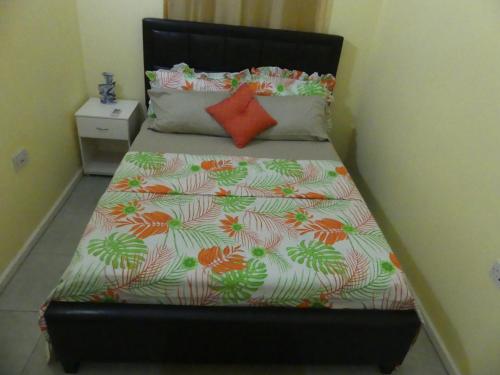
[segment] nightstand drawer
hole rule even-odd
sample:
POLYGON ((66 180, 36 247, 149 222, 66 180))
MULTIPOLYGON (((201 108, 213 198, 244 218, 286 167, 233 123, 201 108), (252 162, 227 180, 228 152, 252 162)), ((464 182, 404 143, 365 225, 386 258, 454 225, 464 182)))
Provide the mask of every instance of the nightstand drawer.
POLYGON ((80 137, 114 139, 129 140, 129 124, 127 120, 117 119, 108 119, 84 117, 77 117, 77 121, 78 133, 80 137))

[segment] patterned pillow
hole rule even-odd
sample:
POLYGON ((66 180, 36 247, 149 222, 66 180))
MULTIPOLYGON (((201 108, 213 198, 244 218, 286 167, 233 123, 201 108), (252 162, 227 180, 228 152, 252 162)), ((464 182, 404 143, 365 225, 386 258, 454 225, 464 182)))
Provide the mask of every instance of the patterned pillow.
MULTIPOLYGON (((243 83, 251 79, 251 75, 248 69, 238 72, 231 73, 227 72, 213 73, 195 72, 195 70, 184 63, 173 65, 172 69, 162 69, 155 71, 146 71, 146 75, 149 80, 151 88, 156 89, 166 88, 187 91, 227 91, 234 92, 243 83)), ((151 105, 148 107, 148 117, 152 118, 156 117, 151 105)))
POLYGON ((309 96, 316 95, 325 96, 331 101, 333 92, 336 82, 335 77, 331 74, 320 75, 316 73, 309 75, 307 73, 296 70, 290 70, 277 67, 260 67, 251 69, 252 78, 249 83, 258 95, 278 95, 282 96, 299 95, 309 96))
MULTIPOLYGON (((204 91, 226 91, 233 92, 247 82, 257 95, 266 96, 294 96, 298 95, 307 96, 325 96, 329 103, 333 102, 333 92, 336 82, 335 77, 331 74, 320 75, 316 73, 309 75, 304 72, 296 70, 290 70, 278 67, 262 67, 243 70, 239 72, 217 72, 213 73, 197 72, 185 63, 175 64, 170 70, 145 71, 149 79, 151 88, 168 88, 181 90, 204 91)), ((148 117, 155 117, 150 105, 148 112, 148 117)))
POLYGON ((183 90, 204 91, 235 91, 241 84, 250 79, 251 75, 249 69, 239 72, 231 73, 227 72, 213 73, 196 72, 185 63, 175 65, 172 69, 166 70, 162 69, 155 71, 147 71, 146 74, 150 82, 151 88, 167 88, 183 90))
POLYGON ((196 72, 194 68, 191 68, 188 64, 184 63, 180 63, 173 66, 170 70, 185 73, 186 75, 198 78, 221 79, 232 78, 236 76, 240 77, 242 79, 250 79, 251 73, 249 69, 246 69, 239 72, 196 72))
POLYGON ((296 70, 290 70, 283 68, 272 66, 268 66, 264 67, 257 67, 259 68, 252 67, 250 71, 253 76, 265 75, 269 76, 295 79, 300 80, 304 80, 308 78, 308 74, 302 71, 296 70))

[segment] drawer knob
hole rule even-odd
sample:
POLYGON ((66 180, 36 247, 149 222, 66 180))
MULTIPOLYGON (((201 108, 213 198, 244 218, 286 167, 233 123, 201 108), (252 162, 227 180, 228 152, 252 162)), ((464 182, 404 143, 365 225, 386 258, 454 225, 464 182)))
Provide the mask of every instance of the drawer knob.
POLYGON ((107 131, 110 129, 106 128, 96 127, 97 130, 102 131, 107 131))

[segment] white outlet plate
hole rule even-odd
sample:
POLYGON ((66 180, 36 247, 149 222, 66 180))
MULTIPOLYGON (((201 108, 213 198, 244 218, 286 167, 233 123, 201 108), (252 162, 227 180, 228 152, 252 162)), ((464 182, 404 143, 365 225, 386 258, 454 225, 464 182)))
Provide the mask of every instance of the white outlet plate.
POLYGON ((12 157, 12 162, 14 169, 16 172, 26 165, 29 159, 29 157, 28 153, 26 149, 22 149, 16 154, 12 157))
POLYGON ((490 271, 490 275, 492 279, 496 286, 500 288, 500 259, 497 259, 495 263, 493 265, 490 271))

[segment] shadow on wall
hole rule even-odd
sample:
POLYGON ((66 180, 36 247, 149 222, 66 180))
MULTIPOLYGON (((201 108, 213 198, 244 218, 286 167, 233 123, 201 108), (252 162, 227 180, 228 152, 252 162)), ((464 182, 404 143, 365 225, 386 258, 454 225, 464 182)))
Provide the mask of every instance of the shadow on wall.
POLYGON ((349 166, 348 157, 348 152, 352 141, 353 131, 355 124, 351 110, 348 105, 350 96, 350 88, 353 72, 353 68, 357 53, 356 47, 347 40, 344 39, 341 57, 337 74, 338 79, 335 91, 335 101, 333 106, 332 121, 332 128, 329 133, 336 150, 345 163, 349 166))
POLYGON ((375 198, 359 171, 356 161, 356 156, 357 144, 356 139, 357 131, 353 128, 348 149, 348 153, 345 160, 349 160, 349 171, 357 186, 382 230, 388 242, 403 264, 405 272, 415 292, 426 307, 426 311, 432 318, 434 325, 445 342, 447 348, 465 374, 470 374, 470 366, 464 348, 461 344, 460 336, 451 323, 434 292, 418 268, 403 241, 375 198))

